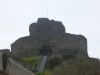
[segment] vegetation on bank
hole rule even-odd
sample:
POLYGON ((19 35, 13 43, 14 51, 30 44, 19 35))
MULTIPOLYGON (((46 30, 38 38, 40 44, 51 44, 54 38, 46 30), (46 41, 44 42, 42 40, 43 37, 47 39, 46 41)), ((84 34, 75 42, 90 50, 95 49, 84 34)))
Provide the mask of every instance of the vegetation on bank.
POLYGON ((30 57, 22 58, 23 63, 24 67, 26 67, 28 69, 33 71, 34 72, 35 71, 40 58, 39 56, 37 57, 30 57))
POLYGON ((52 75, 100 75, 100 61, 97 59, 90 58, 83 56, 76 56, 75 59, 71 59, 68 61, 69 60, 63 61, 64 62, 59 65, 53 68, 53 70, 51 74, 52 75))
MULTIPOLYGON (((46 66, 43 72, 42 73, 36 72, 36 75, 100 75, 100 61, 98 59, 92 58, 87 57, 79 55, 76 56, 72 55, 58 55, 60 56, 53 55, 55 56, 51 55, 53 56, 49 56, 48 60, 46 64, 46 66)), ((32 57, 30 58, 24 58, 22 59, 24 62, 25 67, 29 66, 29 65, 33 67, 34 68, 35 66, 35 69, 39 61, 39 58, 41 57, 32 57)))

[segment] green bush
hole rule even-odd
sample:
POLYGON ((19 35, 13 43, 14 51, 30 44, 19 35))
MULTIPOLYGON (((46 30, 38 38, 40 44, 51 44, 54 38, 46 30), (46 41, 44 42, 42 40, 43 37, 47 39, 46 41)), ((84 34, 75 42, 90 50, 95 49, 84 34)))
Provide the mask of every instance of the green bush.
POLYGON ((62 55, 62 59, 65 60, 70 60, 71 58, 75 58, 75 56, 73 55, 62 55))
POLYGON ((76 56, 75 59, 70 59, 68 62, 67 60, 65 61, 60 65, 55 67, 53 70, 51 75, 100 75, 100 61, 97 59, 93 59, 83 56, 76 56))
POLYGON ((50 75, 51 71, 50 69, 44 69, 43 73, 46 75, 50 75))
POLYGON ((43 73, 37 72, 36 75, 45 75, 45 73, 43 73))
POLYGON ((36 75, 50 75, 51 70, 45 69, 42 73, 38 72, 37 71, 36 75))
POLYGON ((48 62, 49 68, 52 69, 56 66, 62 63, 62 59, 59 57, 55 57, 57 56, 50 58, 48 62))
POLYGON ((53 70, 50 75, 79 75, 77 73, 77 69, 71 66, 70 66, 66 64, 68 63, 64 62, 58 66, 56 66, 53 70))

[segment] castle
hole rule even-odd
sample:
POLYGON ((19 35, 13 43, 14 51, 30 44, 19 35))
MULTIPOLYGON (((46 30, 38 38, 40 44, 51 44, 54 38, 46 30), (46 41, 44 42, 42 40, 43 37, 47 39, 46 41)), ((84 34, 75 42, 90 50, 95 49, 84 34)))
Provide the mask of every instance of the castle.
POLYGON ((38 18, 37 22, 35 23, 30 24, 29 29, 30 35, 28 36, 22 37, 18 39, 13 43, 11 45, 11 51, 13 56, 22 57, 28 57, 37 56, 41 54, 49 54, 47 53, 54 55, 68 54, 72 54, 77 55, 75 54, 80 54, 88 56, 87 49, 87 39, 82 35, 77 35, 73 34, 65 33, 65 28, 63 24, 61 23, 63 22, 58 21, 50 20, 47 18, 38 18))

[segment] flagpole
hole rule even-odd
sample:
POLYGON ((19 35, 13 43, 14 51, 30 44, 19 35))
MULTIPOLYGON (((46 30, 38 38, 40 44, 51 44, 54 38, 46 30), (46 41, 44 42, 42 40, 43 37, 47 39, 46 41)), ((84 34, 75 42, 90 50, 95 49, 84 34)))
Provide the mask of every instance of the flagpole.
POLYGON ((48 17, 48 6, 47 8, 47 19, 48 17))

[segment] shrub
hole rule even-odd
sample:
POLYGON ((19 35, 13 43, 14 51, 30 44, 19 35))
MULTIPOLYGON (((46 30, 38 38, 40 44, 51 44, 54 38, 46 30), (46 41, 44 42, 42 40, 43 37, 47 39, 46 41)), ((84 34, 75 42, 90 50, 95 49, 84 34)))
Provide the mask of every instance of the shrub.
POLYGON ((52 69, 56 66, 62 63, 62 59, 59 57, 55 57, 57 56, 50 58, 48 62, 49 68, 52 69))
POLYGON ((41 73, 42 72, 37 72, 36 75, 50 75, 51 70, 46 69, 41 73))
POLYGON ((75 58, 75 56, 73 55, 62 55, 62 59, 65 60, 70 60, 71 58, 75 58))
POLYGON ((77 69, 68 65, 67 64, 64 60, 64 62, 58 66, 55 67, 52 72, 51 75, 79 75, 77 73, 77 69))
POLYGON ((97 59, 93 59, 83 56, 76 56, 76 58, 74 59, 68 60, 70 61, 65 61, 60 65, 55 67, 53 70, 51 75, 100 75, 100 61, 97 59))
POLYGON ((37 72, 36 75, 46 75, 43 73, 37 72))

